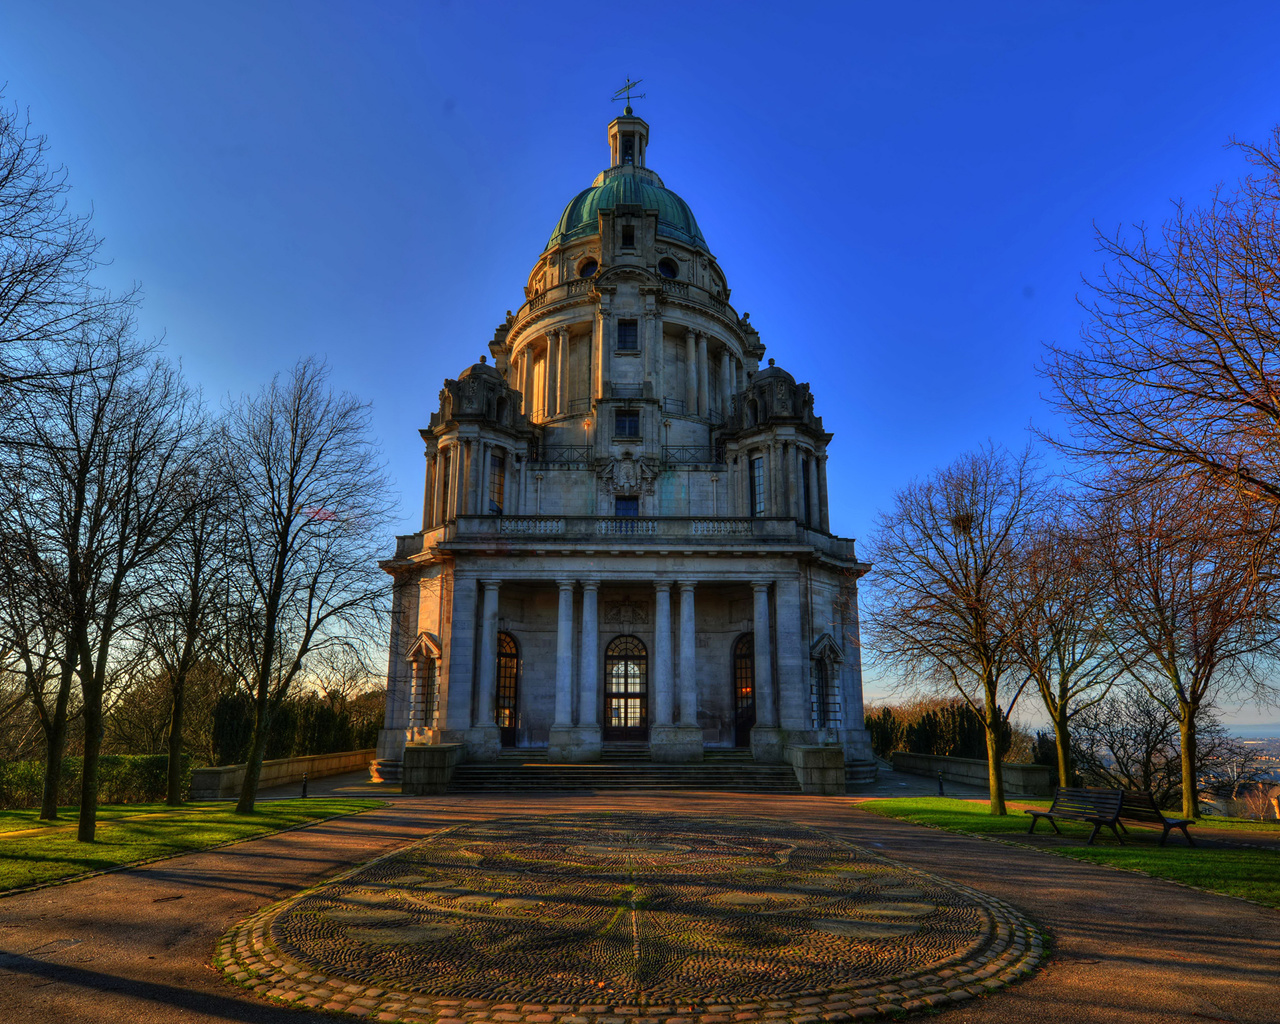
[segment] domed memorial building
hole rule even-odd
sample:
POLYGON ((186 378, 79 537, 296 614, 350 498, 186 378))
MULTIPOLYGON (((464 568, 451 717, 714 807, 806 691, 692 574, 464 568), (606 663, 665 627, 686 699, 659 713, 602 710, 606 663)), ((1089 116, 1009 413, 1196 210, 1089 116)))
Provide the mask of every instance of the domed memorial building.
POLYGON ((387 715, 374 770, 392 776, 407 744, 448 745, 466 761, 498 759, 505 747, 543 749, 548 761, 597 761, 615 745, 662 762, 697 762, 714 749, 749 748, 756 761, 801 763, 796 753, 825 746, 825 764, 871 757, 863 722, 856 581, 869 567, 856 559, 853 542, 828 530, 827 434, 808 386, 768 360, 759 333, 730 303, 730 288, 688 205, 647 165, 648 125, 628 110, 608 126, 610 166, 567 205, 529 276, 523 305, 496 330, 487 356, 443 384, 439 408, 424 431, 426 474, 422 531, 398 538, 395 556, 381 564, 394 580, 387 715))

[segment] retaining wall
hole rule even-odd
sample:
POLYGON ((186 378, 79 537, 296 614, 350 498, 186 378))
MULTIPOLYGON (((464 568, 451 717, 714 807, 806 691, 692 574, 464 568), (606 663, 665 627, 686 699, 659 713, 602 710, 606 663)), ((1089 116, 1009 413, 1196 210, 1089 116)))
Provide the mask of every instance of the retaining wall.
MULTIPOLYGON (((307 774, 309 780, 365 769, 374 758, 375 750, 370 748, 353 751, 263 761, 259 782, 259 790, 272 786, 301 781, 303 774, 307 774)), ((206 800, 237 797, 241 790, 247 765, 235 765, 197 769, 192 772, 191 800, 206 800)))
MULTIPOLYGON (((987 760, 916 754, 897 751, 891 757, 894 770, 934 778, 941 772, 944 781, 953 781, 986 788, 989 781, 987 760)), ((1047 766, 1006 762, 1002 767, 1006 796, 1052 796, 1056 782, 1056 770, 1047 766)))

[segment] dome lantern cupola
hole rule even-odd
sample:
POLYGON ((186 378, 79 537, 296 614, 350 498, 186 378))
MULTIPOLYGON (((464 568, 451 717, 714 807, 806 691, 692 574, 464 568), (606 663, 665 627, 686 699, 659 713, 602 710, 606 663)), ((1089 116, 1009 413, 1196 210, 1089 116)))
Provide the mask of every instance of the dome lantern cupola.
POLYGON ((612 167, 623 167, 627 165, 641 168, 645 167, 645 154, 648 138, 648 125, 642 118, 625 115, 615 119, 608 127, 608 137, 610 146, 612 167))

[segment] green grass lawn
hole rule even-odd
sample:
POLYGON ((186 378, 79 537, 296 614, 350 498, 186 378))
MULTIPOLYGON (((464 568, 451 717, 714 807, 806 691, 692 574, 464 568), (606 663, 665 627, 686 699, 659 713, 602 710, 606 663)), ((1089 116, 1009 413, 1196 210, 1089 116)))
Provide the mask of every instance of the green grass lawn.
POLYGON ((86 845, 76 841, 76 809, 59 810, 65 817, 55 822, 39 822, 36 810, 0 812, 0 892, 29 885, 97 871, 127 863, 194 851, 337 815, 353 813, 381 806, 381 800, 315 798, 259 802, 254 815, 235 815, 232 803, 199 804, 169 809, 163 804, 112 805, 99 808, 96 842, 86 845))
MULTIPOLYGON (((1063 835, 1055 837, 1047 821, 1037 825, 1036 834, 1046 836, 1042 842, 1026 835, 1031 819, 1019 810, 1002 817, 989 814, 986 803, 934 797, 867 800, 856 805, 860 810, 959 832, 1023 841, 1078 860, 1136 870, 1214 892, 1243 897, 1280 908, 1280 852, 1269 850, 1188 848, 1176 833, 1163 848, 1158 845, 1160 832, 1130 825, 1124 846, 1118 845, 1105 828, 1093 846, 1084 845, 1092 826, 1066 821, 1058 823, 1063 835)), ((1247 843, 1246 829, 1274 835, 1274 826, 1229 818, 1240 832, 1239 841, 1247 843)), ((1205 819, 1205 827, 1223 827, 1225 819, 1205 819)), ((1047 801, 1018 800, 1019 803, 1047 805, 1047 801)), ((1197 826, 1190 826, 1194 837, 1197 826)))

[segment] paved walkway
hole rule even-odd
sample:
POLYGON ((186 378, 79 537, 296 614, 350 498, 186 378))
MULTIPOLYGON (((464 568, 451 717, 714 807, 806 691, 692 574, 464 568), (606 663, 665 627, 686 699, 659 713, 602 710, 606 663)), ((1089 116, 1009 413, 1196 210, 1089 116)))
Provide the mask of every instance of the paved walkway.
MULTIPOLYGON (((499 816, 614 809, 655 810, 668 814, 761 815, 823 827, 855 843, 1005 900, 1049 929, 1056 947, 1047 968, 1005 992, 944 1011, 945 1021, 1011 1024, 1043 1019, 1073 1024, 1158 1024, 1213 1021, 1273 1024, 1280 1018, 1280 913, 1136 875, 863 814, 852 799, 679 792, 596 796, 394 798, 388 806, 366 814, 51 889, 0 899, 0 1018, 8 1024, 263 1022, 334 1021, 332 1016, 270 1005, 222 981, 209 962, 216 940, 231 926, 273 901, 445 826, 499 816)), ((342 778, 312 784, 311 793, 362 785, 342 778)))

